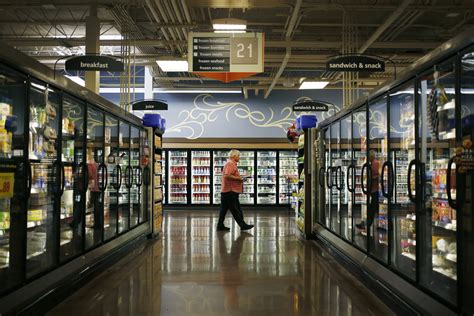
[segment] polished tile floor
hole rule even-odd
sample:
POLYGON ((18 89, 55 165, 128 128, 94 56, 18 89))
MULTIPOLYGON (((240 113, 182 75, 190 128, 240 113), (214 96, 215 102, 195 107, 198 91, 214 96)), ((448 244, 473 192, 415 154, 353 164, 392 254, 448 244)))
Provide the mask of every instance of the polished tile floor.
POLYGON ((163 225, 164 239, 147 242, 111 267, 51 311, 50 315, 256 315, 393 315, 390 310, 327 253, 313 242, 300 242, 295 236, 294 217, 286 212, 246 212, 246 222, 255 224, 255 228, 247 233, 242 233, 228 215, 226 225, 233 227, 231 232, 216 232, 217 213, 200 211, 193 212, 167 212, 163 225))

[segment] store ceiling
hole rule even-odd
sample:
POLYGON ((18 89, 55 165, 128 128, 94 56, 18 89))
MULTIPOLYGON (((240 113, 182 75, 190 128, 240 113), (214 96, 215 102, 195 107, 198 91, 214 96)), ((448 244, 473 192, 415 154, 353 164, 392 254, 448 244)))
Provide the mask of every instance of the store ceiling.
MULTIPOLYGON (((59 57, 83 52, 85 43, 85 22, 89 12, 91 2, 97 5, 98 15, 101 22, 101 53, 120 55, 122 41, 119 34, 126 32, 135 48, 135 62, 140 65, 153 65, 156 85, 160 87, 173 87, 200 88, 204 87, 221 88, 228 85, 212 80, 199 78, 189 73, 163 73, 156 65, 156 59, 185 59, 187 51, 186 35, 190 30, 211 31, 213 19, 230 17, 247 20, 249 30, 257 30, 265 33, 265 73, 232 84, 251 90, 267 91, 273 82, 274 89, 289 89, 297 87, 302 78, 320 79, 327 78, 332 82, 327 88, 341 88, 341 77, 337 74, 325 72, 325 64, 329 56, 337 55, 345 48, 352 51, 382 56, 395 62, 397 74, 420 57, 474 23, 474 1, 424 0, 319 1, 313 0, 157 0, 114 1, 108 0, 89 1, 67 0, 56 1, 32 0, 3 0, 0 5, 0 38, 28 54, 47 64, 52 66, 59 57), (289 50, 290 56, 286 65, 281 65, 289 50), (290 23, 292 15, 296 18, 294 24, 290 23)), ((360 88, 372 88, 393 76, 394 68, 391 63, 387 63, 386 72, 363 76, 357 80, 360 88)))

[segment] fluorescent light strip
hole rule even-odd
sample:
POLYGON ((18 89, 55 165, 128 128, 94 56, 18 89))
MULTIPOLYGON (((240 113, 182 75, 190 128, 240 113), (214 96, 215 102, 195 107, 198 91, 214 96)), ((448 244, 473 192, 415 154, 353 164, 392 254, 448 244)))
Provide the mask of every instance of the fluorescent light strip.
POLYGON ((246 31, 244 30, 215 30, 214 33, 246 33, 246 31))
POLYGON ((157 60, 156 62, 163 72, 187 72, 188 70, 188 62, 185 60, 157 60))
POLYGON ((303 90, 306 89, 324 89, 327 85, 330 82, 324 81, 305 81, 300 85, 299 89, 303 90))
POLYGON ((216 30, 246 30, 247 26, 244 24, 226 24, 216 23, 218 24, 213 24, 213 29, 216 30))
MULTIPOLYGON (((223 90, 211 89, 208 90, 204 89, 200 90, 192 89, 185 90, 179 89, 162 89, 157 88, 153 89, 154 94, 155 93, 184 93, 182 94, 189 93, 223 93, 228 94, 233 93, 237 94, 238 93, 242 93, 241 89, 227 89, 223 90)), ((99 92, 102 93, 121 93, 120 88, 100 88, 99 92)), ((144 93, 146 89, 142 88, 135 88, 135 93, 144 93)), ((130 90, 133 91, 133 89, 130 90)))

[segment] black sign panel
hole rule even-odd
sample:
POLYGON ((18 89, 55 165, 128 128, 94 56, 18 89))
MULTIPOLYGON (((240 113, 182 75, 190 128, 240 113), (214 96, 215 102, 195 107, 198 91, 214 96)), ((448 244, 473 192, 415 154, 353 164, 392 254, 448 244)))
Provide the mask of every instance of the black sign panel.
POLYGON ((154 100, 146 100, 142 101, 139 101, 132 104, 132 110, 136 111, 139 110, 168 110, 168 104, 162 101, 154 100))
POLYGON ((317 101, 306 101, 298 103, 297 103, 293 105, 293 112, 312 112, 317 111, 321 112, 328 111, 329 109, 329 104, 323 102, 317 101))
POLYGON ((193 40, 193 72, 228 72, 230 69, 230 37, 195 37, 193 40))
POLYGON ((358 72, 385 72, 385 62, 377 58, 366 56, 349 55, 347 56, 340 56, 332 59, 327 62, 326 66, 326 70, 329 71, 358 72))
POLYGON ((113 57, 108 56, 92 55, 86 55, 82 56, 76 56, 68 59, 65 63, 65 67, 66 71, 100 71, 123 72, 124 70, 124 64, 120 61, 113 57))

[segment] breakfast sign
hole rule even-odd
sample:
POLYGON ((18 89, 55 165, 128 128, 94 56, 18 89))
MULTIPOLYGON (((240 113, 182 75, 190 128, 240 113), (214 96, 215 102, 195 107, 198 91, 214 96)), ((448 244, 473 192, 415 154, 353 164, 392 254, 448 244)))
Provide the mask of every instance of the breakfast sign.
POLYGON ((229 82, 248 77, 264 71, 264 42, 262 33, 201 33, 190 32, 188 38, 188 59, 189 71, 200 76, 211 78, 225 82, 229 82))

